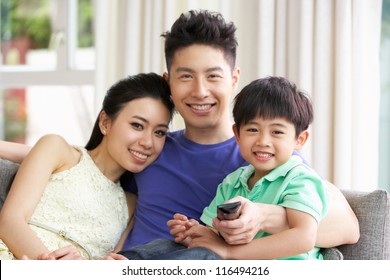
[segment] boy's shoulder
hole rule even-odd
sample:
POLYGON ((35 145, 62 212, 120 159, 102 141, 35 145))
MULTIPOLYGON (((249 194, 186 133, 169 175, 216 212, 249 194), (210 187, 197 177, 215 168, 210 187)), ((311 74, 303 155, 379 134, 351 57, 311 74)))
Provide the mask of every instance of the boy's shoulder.
POLYGON ((226 176, 223 181, 223 184, 234 184, 242 177, 247 175, 244 174, 250 174, 247 176, 250 176, 253 172, 254 169, 253 166, 249 165, 245 166, 243 166, 238 168, 226 176))

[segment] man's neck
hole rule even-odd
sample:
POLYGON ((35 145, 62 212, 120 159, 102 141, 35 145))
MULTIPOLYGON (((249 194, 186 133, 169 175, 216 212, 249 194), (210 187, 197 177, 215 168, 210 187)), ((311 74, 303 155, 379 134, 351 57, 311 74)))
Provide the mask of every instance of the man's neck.
POLYGON ((195 128, 190 126, 186 126, 184 133, 185 137, 190 140, 199 144, 209 145, 212 144, 217 144, 226 141, 234 136, 232 129, 232 123, 230 122, 225 124, 218 127, 202 128, 195 128))

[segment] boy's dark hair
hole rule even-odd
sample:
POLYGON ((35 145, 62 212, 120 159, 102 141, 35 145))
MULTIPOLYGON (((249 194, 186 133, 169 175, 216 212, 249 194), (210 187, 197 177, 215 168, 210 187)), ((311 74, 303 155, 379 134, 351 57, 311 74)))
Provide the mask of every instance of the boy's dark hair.
POLYGON ((244 125, 254 118, 259 117, 266 119, 280 118, 284 118, 294 124, 297 138, 302 131, 307 129, 313 120, 313 108, 309 96, 298 89, 295 84, 282 77, 268 77, 266 78, 258 79, 245 86, 237 95, 234 100, 233 117, 238 131, 240 126, 244 125))
POLYGON ((226 60, 232 69, 235 67, 236 59, 236 51, 238 44, 235 35, 236 28, 233 22, 226 23, 223 17, 220 13, 216 13, 205 10, 196 11, 192 10, 187 13, 181 15, 173 24, 170 31, 165 32, 161 36, 165 38, 165 56, 167 69, 169 72, 175 52, 181 49, 196 44, 205 45, 220 49, 223 51, 226 60))
POLYGON ((130 76, 120 80, 111 86, 108 90, 103 101, 102 109, 100 111, 99 115, 96 120, 89 140, 85 147, 87 150, 91 150, 97 147, 101 143, 103 136, 99 126, 99 117, 101 112, 103 111, 114 121, 118 115, 127 103, 133 100, 148 97, 156 100, 160 100, 169 111, 171 120, 174 112, 174 107, 169 86, 166 80, 160 75, 153 73, 141 73, 136 75, 130 76))

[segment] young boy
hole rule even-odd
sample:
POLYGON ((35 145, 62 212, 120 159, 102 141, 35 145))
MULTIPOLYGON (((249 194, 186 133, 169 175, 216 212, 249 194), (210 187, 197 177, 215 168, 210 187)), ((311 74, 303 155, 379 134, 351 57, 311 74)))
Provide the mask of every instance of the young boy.
MULTIPOLYGON (((176 231, 176 240, 190 247, 205 247, 217 253, 224 259, 322 259, 319 248, 315 246, 316 235, 319 223, 327 211, 329 197, 320 177, 296 156, 292 156, 293 151, 301 149, 309 137, 308 127, 313 118, 313 110, 309 98, 286 79, 278 77, 270 77, 256 80, 245 87, 236 97, 233 111, 234 121, 233 130, 242 155, 250 165, 238 169, 227 176, 219 186, 215 197, 209 206, 204 209, 201 220, 211 227, 217 215, 217 206, 237 196, 242 196, 254 202, 279 205, 286 208, 289 228, 276 234, 271 234, 264 232, 258 232, 253 241, 244 245, 229 245, 219 236, 215 229, 208 228, 193 222, 189 222, 186 230, 176 231)), ((176 225, 173 220, 170 224, 173 229, 176 225)))

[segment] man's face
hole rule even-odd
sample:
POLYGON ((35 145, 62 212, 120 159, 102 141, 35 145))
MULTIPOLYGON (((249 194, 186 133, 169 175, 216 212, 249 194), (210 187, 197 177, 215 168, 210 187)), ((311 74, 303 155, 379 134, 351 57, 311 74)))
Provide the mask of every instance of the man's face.
POLYGON ((169 72, 169 82, 173 99, 175 106, 185 121, 186 129, 216 129, 222 126, 227 122, 230 122, 230 98, 232 93, 236 88, 238 83, 239 69, 232 70, 224 57, 223 52, 219 49, 204 45, 194 45, 178 50, 175 54, 169 72))

